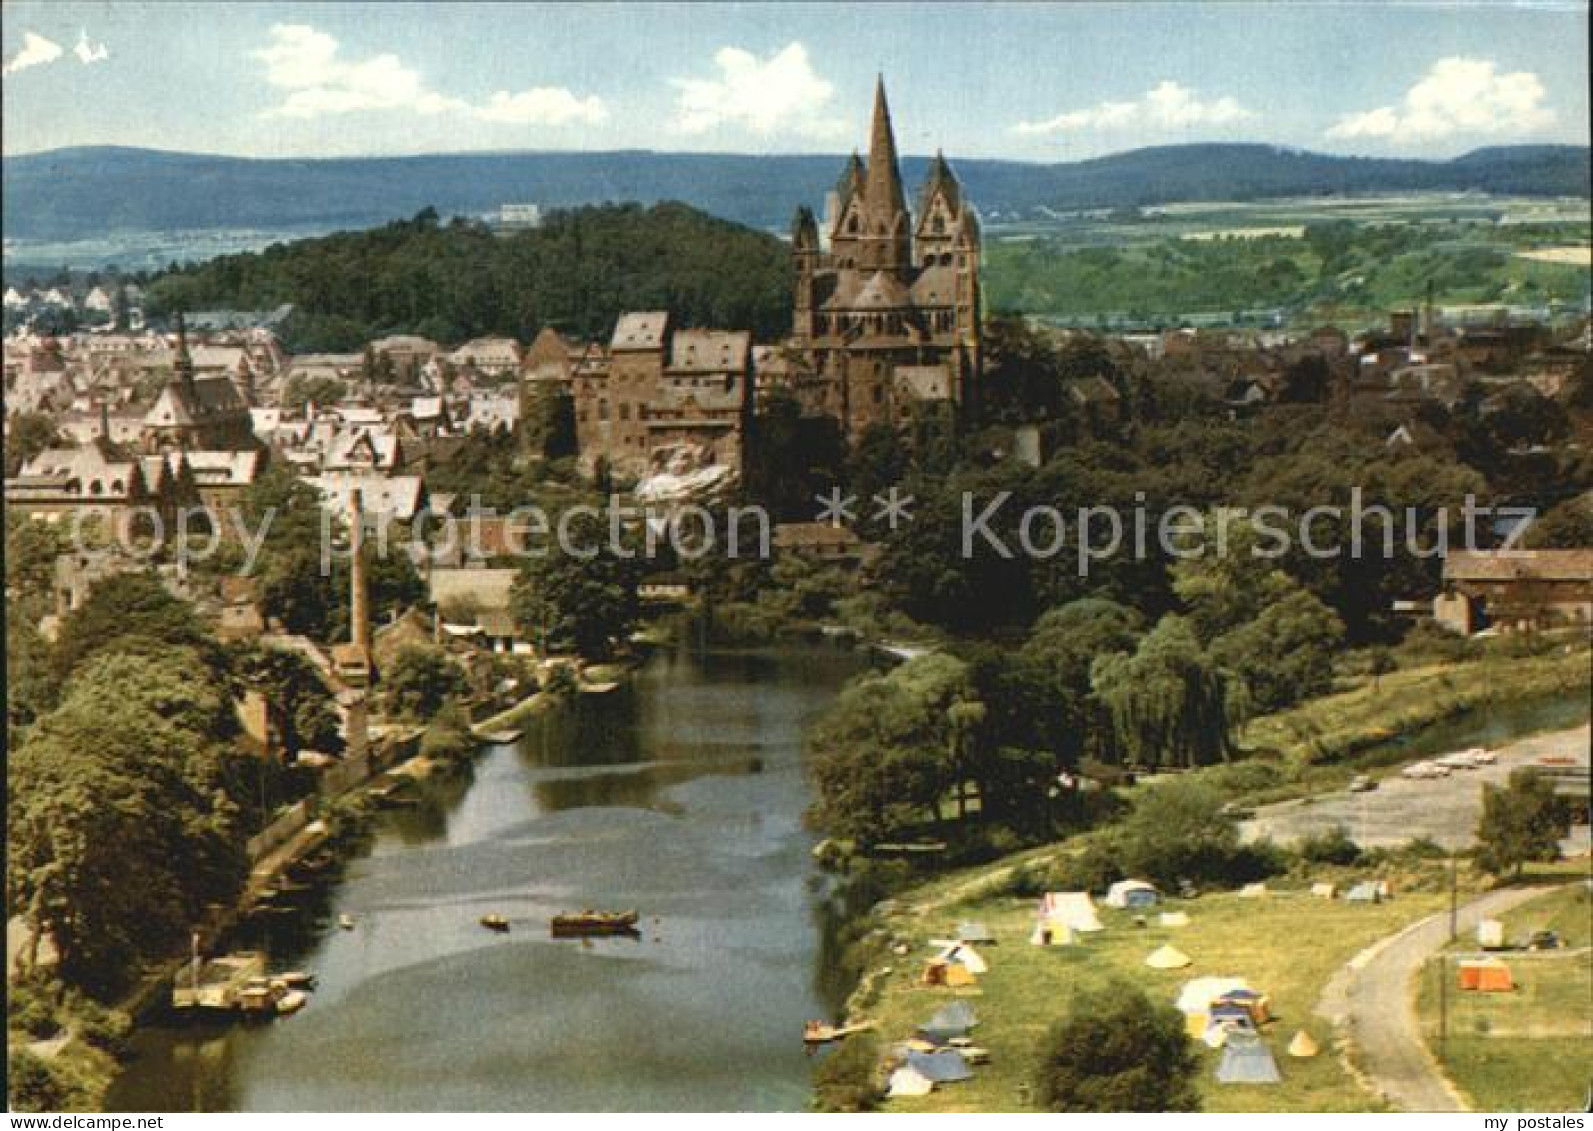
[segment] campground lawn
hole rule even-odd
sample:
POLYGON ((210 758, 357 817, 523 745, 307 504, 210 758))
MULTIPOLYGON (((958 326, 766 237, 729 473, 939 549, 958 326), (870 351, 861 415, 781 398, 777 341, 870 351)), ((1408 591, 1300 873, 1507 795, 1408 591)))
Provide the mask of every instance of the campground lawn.
MULTIPOLYGON (((1505 940, 1512 943, 1541 928, 1557 931, 1563 944, 1559 950, 1539 952, 1502 951, 1497 955, 1509 965, 1516 988, 1508 993, 1462 992, 1456 989, 1455 960, 1477 955, 1476 939, 1464 935, 1446 950, 1448 1026, 1440 1057, 1446 1073, 1478 1111, 1561 1111, 1582 1109, 1593 1075, 1593 950, 1589 950, 1593 910, 1587 884, 1574 881, 1503 916, 1505 940)), ((1439 1053, 1439 965, 1433 962, 1423 976, 1417 995, 1424 1033, 1435 1053, 1439 1053)))
POLYGON ((981 1021, 972 1036, 992 1057, 969 1081, 940 1086, 927 1097, 886 1101, 887 1111, 1034 1111, 1029 1085, 1032 1060, 1044 1030, 1066 1015, 1073 994, 1118 976, 1143 988, 1154 999, 1171 1005, 1184 981, 1202 975, 1237 975, 1270 996, 1273 1021, 1263 1028, 1284 1080, 1280 1085, 1219 1085, 1213 1076, 1219 1054, 1200 1045, 1199 1091, 1206 1111, 1381 1111, 1381 1102, 1358 1086, 1333 1049, 1331 1027, 1313 1012, 1324 985, 1356 952, 1445 905, 1438 892, 1410 893, 1375 906, 1317 899, 1302 890, 1278 891, 1256 899, 1225 893, 1165 902, 1160 909, 1187 911, 1191 922, 1183 928, 1161 928, 1153 910, 1145 927, 1135 926, 1134 913, 1098 908, 1104 931, 1084 936, 1078 946, 1041 948, 1028 944, 1038 900, 991 893, 966 877, 958 885, 932 884, 929 898, 902 908, 885 918, 893 937, 911 947, 906 955, 889 954, 875 967, 877 1000, 857 1008, 858 1015, 878 1019, 884 1043, 905 1039, 942 1004, 961 997, 973 1006, 981 1021), (999 942, 977 948, 991 966, 972 989, 927 988, 918 984, 932 939, 948 937, 962 920, 982 921, 999 942), (1169 942, 1195 960, 1187 969, 1163 971, 1144 966, 1144 957, 1169 942), (1304 1027, 1323 1049, 1314 1060, 1294 1060, 1284 1053, 1291 1036, 1304 1027))

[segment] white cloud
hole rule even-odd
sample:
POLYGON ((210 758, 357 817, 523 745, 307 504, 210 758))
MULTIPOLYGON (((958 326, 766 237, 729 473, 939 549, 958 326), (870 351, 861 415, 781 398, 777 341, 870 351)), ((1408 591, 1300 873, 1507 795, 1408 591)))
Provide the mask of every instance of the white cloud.
POLYGON ((1535 74, 1528 72, 1500 73, 1493 61, 1456 56, 1441 59, 1407 92, 1400 106, 1385 106, 1346 115, 1325 132, 1334 139, 1397 138, 1432 140, 1467 134, 1529 133, 1545 128, 1555 122, 1555 111, 1544 105, 1545 87, 1535 74))
POLYGON ((498 91, 482 106, 430 89, 420 74, 390 53, 355 61, 343 58, 336 38, 305 24, 280 24, 271 28, 271 44, 252 53, 265 64, 267 83, 287 93, 281 103, 264 112, 267 117, 307 119, 359 111, 405 111, 427 116, 456 112, 488 123, 558 125, 599 122, 607 116, 607 108, 598 96, 580 98, 564 88, 540 87, 517 93, 498 91))
POLYGON ((54 62, 62 56, 63 50, 59 44, 31 31, 24 32, 22 46, 14 56, 0 68, 0 74, 10 75, 25 69, 54 62))
POLYGON ((1034 135, 1089 130, 1104 130, 1133 128, 1155 131, 1182 130, 1197 126, 1219 126, 1252 120, 1258 116, 1229 95, 1202 102, 1195 91, 1172 80, 1164 80, 1138 99, 1129 101, 1104 101, 1094 106, 1065 112, 1046 120, 1018 122, 1013 128, 1016 133, 1034 135))
POLYGON ((781 129, 816 137, 829 136, 844 128, 843 122, 825 115, 833 94, 833 85, 815 72, 803 44, 794 41, 764 60, 743 49, 729 46, 721 48, 713 57, 720 74, 713 78, 672 78, 671 83, 678 91, 676 128, 687 134, 701 134, 729 126, 767 134, 781 129))
POLYGON ((87 35, 86 29, 80 29, 79 39, 73 49, 73 53, 82 64, 89 65, 109 59, 109 50, 103 42, 91 45, 87 35))
POLYGON ((562 125, 570 123, 595 124, 607 119, 608 111, 602 100, 595 95, 581 99, 565 88, 539 87, 516 94, 500 91, 493 94, 487 103, 473 110, 474 116, 484 121, 501 123, 562 125))

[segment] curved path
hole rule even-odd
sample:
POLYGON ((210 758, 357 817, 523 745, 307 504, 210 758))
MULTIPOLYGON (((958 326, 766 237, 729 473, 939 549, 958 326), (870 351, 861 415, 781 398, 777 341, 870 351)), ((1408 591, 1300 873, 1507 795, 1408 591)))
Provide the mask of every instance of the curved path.
MULTIPOLYGON (((1353 1047, 1355 1064, 1366 1086, 1380 1093, 1392 1107, 1403 1111, 1468 1111, 1465 1101, 1441 1071, 1422 1036, 1416 1010, 1414 978, 1424 963, 1449 941, 1448 911, 1427 917, 1362 951, 1328 983, 1316 1011, 1342 1029, 1353 1047)), ((1554 888, 1539 886, 1503 889, 1489 893, 1459 908, 1458 932, 1472 931, 1481 919, 1495 917, 1554 888)))

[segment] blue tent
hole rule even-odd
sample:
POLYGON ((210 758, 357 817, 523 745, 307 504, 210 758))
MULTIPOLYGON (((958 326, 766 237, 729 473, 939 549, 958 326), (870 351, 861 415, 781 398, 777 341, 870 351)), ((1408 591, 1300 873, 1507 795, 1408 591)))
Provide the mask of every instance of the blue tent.
POLYGON ((906 1065, 934 1083, 954 1082, 969 1079, 973 1074, 962 1054, 954 1049, 940 1049, 933 1052, 909 1052, 906 1065))
POLYGON ((973 1009, 965 1002, 957 1001, 949 1003, 938 1010, 918 1031, 926 1039, 938 1044, 955 1037, 965 1036, 978 1023, 973 1009))

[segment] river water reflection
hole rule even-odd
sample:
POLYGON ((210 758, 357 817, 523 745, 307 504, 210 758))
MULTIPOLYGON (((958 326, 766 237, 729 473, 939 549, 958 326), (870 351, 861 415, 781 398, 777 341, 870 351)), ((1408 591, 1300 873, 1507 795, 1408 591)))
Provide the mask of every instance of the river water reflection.
POLYGON ((152 1025, 135 1037, 136 1060, 111 1091, 110 1110, 800 1110, 808 1092, 808 1064, 800 1040, 801 1022, 834 1009, 821 974, 820 884, 801 817, 810 797, 802 766, 803 732, 859 663, 845 651, 816 647, 751 653, 661 652, 629 686, 535 721, 516 745, 488 748, 467 774, 425 784, 422 806, 382 815, 372 849, 300 917, 278 920, 262 937, 277 967, 304 967, 318 975, 319 988, 302 1014, 262 1026, 152 1025), (635 907, 643 912, 641 940, 553 941, 546 930, 550 914, 584 906, 635 907), (489 934, 477 922, 488 911, 510 918, 508 935, 489 934), (352 931, 334 925, 344 913, 354 918, 352 931))

